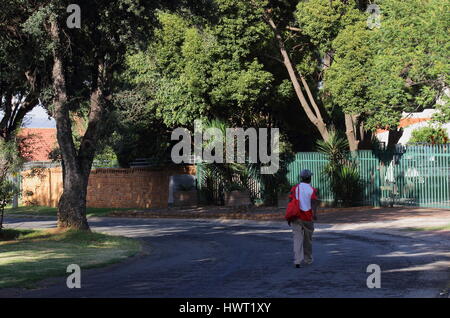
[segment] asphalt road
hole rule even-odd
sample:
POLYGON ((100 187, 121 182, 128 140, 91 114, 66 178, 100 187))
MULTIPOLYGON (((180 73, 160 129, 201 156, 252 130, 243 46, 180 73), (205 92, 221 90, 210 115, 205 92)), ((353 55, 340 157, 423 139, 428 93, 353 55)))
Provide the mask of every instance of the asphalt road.
MULTIPOLYGON (((144 255, 119 265, 114 265, 104 269, 82 270, 81 289, 67 289, 64 277, 47 280, 35 290, 12 289, 0 290, 0 297, 187 297, 436 297, 450 280, 450 242, 442 237, 417 233, 394 233, 378 228, 346 226, 342 227, 325 224, 317 224, 314 236, 314 263, 299 269, 293 267, 292 238, 291 231, 287 224, 276 222, 194 220, 93 218, 89 221, 93 230, 142 239, 146 246, 144 255), (366 282, 369 275, 366 271, 369 264, 378 264, 381 269, 381 289, 368 289, 366 282)), ((54 220, 39 219, 7 218, 7 226, 27 228, 54 227, 54 220)))

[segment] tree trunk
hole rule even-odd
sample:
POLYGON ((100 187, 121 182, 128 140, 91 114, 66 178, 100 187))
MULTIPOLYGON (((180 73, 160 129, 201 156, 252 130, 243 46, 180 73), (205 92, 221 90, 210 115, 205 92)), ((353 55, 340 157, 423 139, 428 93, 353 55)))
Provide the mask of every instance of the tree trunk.
POLYGON ((5 207, 1 208, 0 219, 0 230, 4 229, 3 228, 4 212, 4 208, 5 207))
POLYGON ((345 114, 345 118, 346 134, 350 150, 351 151, 357 151, 359 148, 359 141, 357 135, 356 124, 357 118, 355 115, 345 114))
POLYGON ((300 75, 301 80, 312 107, 309 104, 304 95, 298 78, 296 69, 293 65, 288 53, 285 47, 283 39, 278 29, 270 15, 266 12, 264 15, 264 20, 271 28, 274 33, 279 49, 283 59, 283 63, 287 70, 295 91, 300 103, 308 118, 316 127, 324 140, 329 139, 329 131, 321 115, 320 110, 315 102, 308 85, 304 77, 300 75))
POLYGON ((52 18, 50 28, 50 34, 55 45, 53 55, 54 59, 53 64, 52 76, 54 92, 54 117, 56 121, 57 137, 62 156, 63 168, 63 192, 58 205, 58 220, 57 224, 59 228, 70 228, 82 230, 89 230, 89 227, 86 216, 86 205, 87 181, 90 173, 86 173, 86 167, 81 164, 77 159, 77 153, 73 141, 71 124, 67 102, 68 100, 66 86, 66 81, 63 63, 63 57, 60 38, 60 30, 57 20, 52 18))
POLYGON ((71 170, 63 169, 63 177, 64 189, 58 204, 58 211, 57 215, 58 219, 57 224, 58 228, 69 228, 83 230, 89 230, 89 227, 86 216, 86 203, 87 185, 88 177, 76 170, 72 171, 71 170))
POLYGON ((365 149, 372 149, 373 143, 372 137, 374 137, 372 132, 364 130, 364 123, 360 119, 360 114, 353 115, 349 114, 345 114, 345 118, 346 134, 349 145, 350 151, 355 151, 365 149))
POLYGON ((368 150, 373 149, 373 142, 374 142, 373 138, 375 137, 372 131, 369 131, 365 130, 364 126, 364 122, 360 122, 359 125, 360 135, 359 133, 360 139, 358 147, 361 151, 363 149, 368 150))
POLYGON ((400 129, 390 129, 388 135, 388 143, 386 147, 388 149, 395 149, 395 147, 398 143, 403 134, 403 129, 399 128, 400 129))
POLYGON ((101 129, 101 125, 104 118, 104 105, 111 99, 110 95, 104 93, 105 89, 110 84, 109 77, 112 71, 106 68, 104 51, 101 55, 96 51, 92 67, 90 103, 88 118, 88 124, 81 141, 78 151, 75 147, 72 135, 72 123, 70 117, 65 74, 63 53, 61 42, 61 32, 57 20, 52 18, 49 30, 54 46, 53 55, 54 59, 52 76, 54 92, 54 117, 56 121, 58 142, 62 157, 63 179, 63 192, 58 205, 58 228, 71 228, 85 230, 89 230, 86 214, 86 202, 88 181, 101 129))

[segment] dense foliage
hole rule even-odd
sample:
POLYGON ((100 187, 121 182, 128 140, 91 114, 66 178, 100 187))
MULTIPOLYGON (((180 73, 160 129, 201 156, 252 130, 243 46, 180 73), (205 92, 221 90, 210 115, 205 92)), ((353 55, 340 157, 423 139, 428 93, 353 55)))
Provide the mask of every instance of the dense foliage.
POLYGON ((339 205, 350 206, 357 203, 361 195, 361 182, 359 172, 355 162, 351 159, 351 155, 348 150, 348 143, 346 139, 341 136, 334 130, 327 141, 321 140, 317 142, 317 151, 325 155, 327 162, 322 172, 322 177, 326 179, 329 183, 334 196, 335 203, 339 205))
POLYGON ((361 115, 368 129, 396 127, 403 111, 420 111, 421 109, 434 107, 436 100, 448 85, 450 70, 449 58, 450 46, 448 39, 450 15, 450 4, 446 1, 433 0, 423 1, 419 0, 405 1, 384 0, 376 2, 381 9, 381 28, 368 29, 365 19, 349 25, 340 32, 333 41, 334 61, 325 76, 326 89, 331 96, 332 103, 338 106, 343 112, 361 115))
POLYGON ((6 142, 6 141, 0 139, 0 231, 3 227, 4 209, 6 205, 11 204, 13 197, 19 193, 19 190, 16 184, 12 181, 12 177, 18 173, 20 168, 22 164, 22 160, 19 155, 17 151, 17 146, 14 142, 10 141, 6 142))
POLYGON ((415 129, 412 133, 411 139, 410 139, 409 143, 414 144, 414 143, 433 144, 445 144, 449 143, 449 137, 446 130, 441 127, 434 127, 428 126, 430 127, 424 127, 417 129, 415 129))

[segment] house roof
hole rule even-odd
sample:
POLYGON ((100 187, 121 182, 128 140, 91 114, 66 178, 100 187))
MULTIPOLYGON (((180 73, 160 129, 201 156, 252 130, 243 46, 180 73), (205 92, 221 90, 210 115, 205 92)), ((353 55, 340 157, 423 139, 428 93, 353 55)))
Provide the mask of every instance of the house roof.
MULTIPOLYGON (((402 117, 399 122, 398 128, 405 128, 418 123, 431 120, 433 115, 437 112, 435 109, 426 109, 421 112, 411 113, 409 113, 403 112, 402 117)), ((380 134, 390 131, 387 129, 376 129, 376 135, 380 134)))
POLYGON ((18 134, 21 154, 27 161, 50 161, 49 156, 50 152, 57 146, 56 129, 54 128, 21 128, 18 134))

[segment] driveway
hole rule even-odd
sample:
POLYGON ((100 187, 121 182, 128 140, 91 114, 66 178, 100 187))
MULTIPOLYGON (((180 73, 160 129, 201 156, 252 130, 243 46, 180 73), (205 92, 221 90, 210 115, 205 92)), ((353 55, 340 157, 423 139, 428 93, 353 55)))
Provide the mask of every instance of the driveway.
MULTIPOLYGON (((142 239, 145 243, 147 253, 130 261, 103 269, 97 269, 82 271, 82 289, 69 290, 66 286, 64 277, 47 280, 36 290, 8 289, 0 290, 0 297, 214 297, 438 297, 440 292, 450 281, 450 243, 447 236, 420 232, 409 232, 393 230, 389 223, 327 224, 317 224, 314 236, 314 264, 298 269, 294 268, 292 261, 292 245, 290 228, 284 222, 272 222, 233 220, 130 219, 121 218, 90 218, 92 230, 142 239), (368 264, 378 264, 381 268, 381 289, 369 289, 365 283, 369 275, 366 271, 368 264)), ((52 219, 39 218, 33 219, 7 218, 7 226, 27 228, 40 228, 53 227, 56 222, 52 219)))

